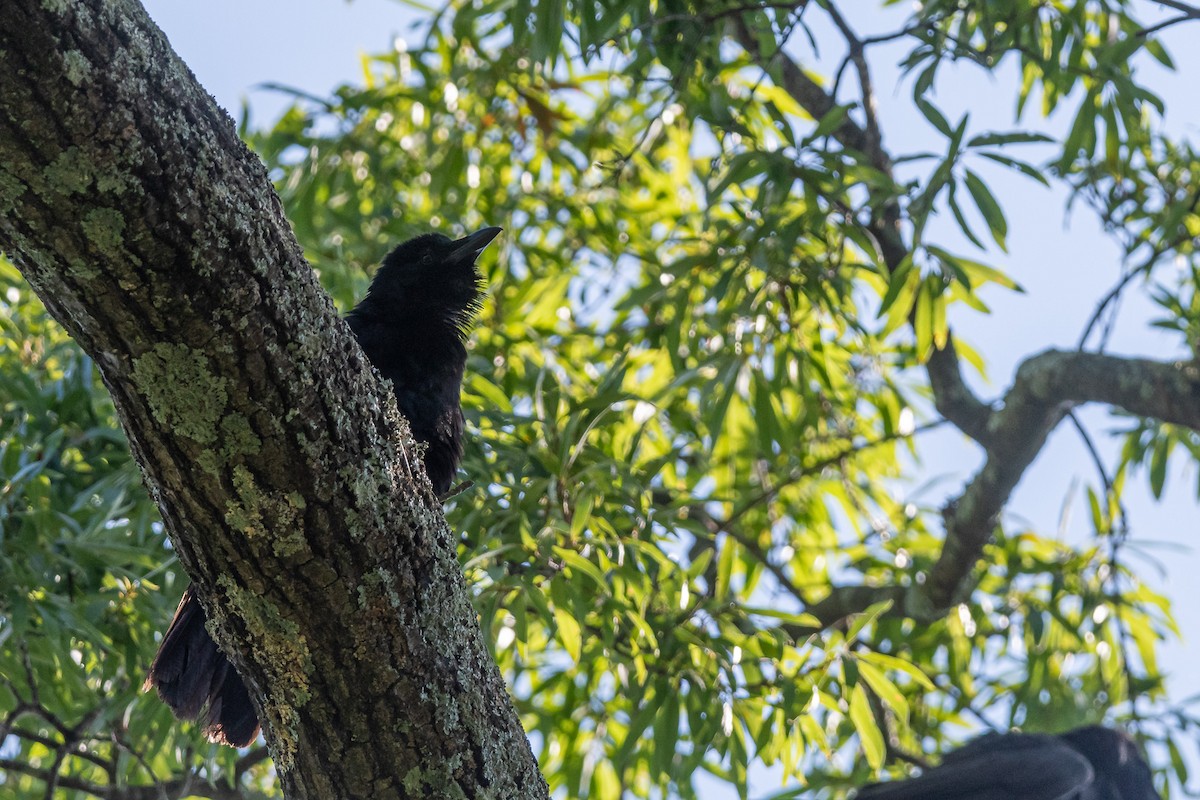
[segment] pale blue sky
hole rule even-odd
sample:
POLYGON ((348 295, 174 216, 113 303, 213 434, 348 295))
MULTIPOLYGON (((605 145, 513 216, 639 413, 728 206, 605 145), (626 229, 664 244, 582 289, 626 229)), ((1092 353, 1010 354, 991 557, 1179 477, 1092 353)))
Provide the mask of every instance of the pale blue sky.
MULTIPOLYGON (((397 36, 409 38, 420 13, 391 0, 213 0, 200 4, 145 0, 145 5, 204 86, 236 117, 243 98, 249 98, 255 124, 267 124, 287 103, 277 94, 254 89, 265 82, 286 84, 320 95, 341 83, 359 80, 361 54, 386 50, 397 36)), ((990 369, 990 382, 972 381, 984 396, 993 397, 1007 385, 1021 360, 1051 346, 1072 349, 1097 300, 1119 276, 1118 248, 1102 235, 1087 209, 1078 205, 1064 229, 1062 194, 1000 170, 983 170, 1009 215, 1009 255, 989 253, 985 259, 1005 269, 1028 290, 1024 295, 994 289, 985 296, 994 314, 955 313, 951 319, 957 334, 980 349, 990 369)), ((1151 500, 1144 476, 1132 481, 1127 500, 1136 541, 1162 543, 1153 548, 1166 570, 1161 574, 1149 565, 1136 565, 1145 579, 1171 597, 1185 639, 1164 649, 1171 697, 1178 702, 1200 691, 1200 628, 1200 563, 1195 546, 1197 511, 1195 470, 1175 464, 1168 485, 1168 497, 1160 504, 1151 500)), ((1056 530, 1070 487, 1095 482, 1094 469, 1072 428, 1062 425, 1018 488, 1007 514, 1045 532, 1056 530)), ((1154 68, 1147 78, 1166 100, 1170 130, 1196 139, 1200 126, 1200 106, 1194 86, 1200 77, 1199 23, 1168 31, 1168 44, 1180 67, 1176 76, 1154 68)), ((970 68, 939 83, 937 99, 951 119, 970 109, 975 130, 1011 127, 1012 74, 988 78, 970 68)), ((938 147, 940 139, 911 108, 911 90, 887 64, 901 49, 872 54, 886 143, 894 152, 938 147)), ((957 492, 979 463, 979 452, 962 437, 947 430, 922 441, 925 473, 946 476, 924 500, 932 504, 957 492)), ((1139 298, 1125 304, 1109 351, 1119 354, 1171 357, 1176 341, 1144 325, 1154 312, 1150 304, 1139 298)), ((1089 534, 1089 522, 1081 491, 1076 491, 1064 535, 1071 540, 1089 534)), ((892 29, 905 10, 856 19, 862 33, 892 29)), ((1102 409, 1084 411, 1096 434, 1113 427, 1102 409)), ((754 787, 753 795, 768 794, 779 787, 774 781, 754 787)), ((1142 16, 1153 23, 1163 15, 1152 9, 1142 16)), ((940 238, 954 240, 944 222, 940 238)), ((826 53, 825 59, 835 64, 839 54, 826 53)))

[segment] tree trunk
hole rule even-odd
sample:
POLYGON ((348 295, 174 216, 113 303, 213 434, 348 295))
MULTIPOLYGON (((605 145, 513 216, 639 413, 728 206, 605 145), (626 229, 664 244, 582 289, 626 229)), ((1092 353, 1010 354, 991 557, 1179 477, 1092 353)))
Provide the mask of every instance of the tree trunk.
POLYGON ((547 797, 547 791, 497 669, 485 648, 443 517, 394 403, 305 262, 262 166, 135 1, 127 0, 6 0, 0 8, 0 242, 54 315, 97 362, 178 554, 210 612, 217 638, 249 685, 288 798, 547 797))

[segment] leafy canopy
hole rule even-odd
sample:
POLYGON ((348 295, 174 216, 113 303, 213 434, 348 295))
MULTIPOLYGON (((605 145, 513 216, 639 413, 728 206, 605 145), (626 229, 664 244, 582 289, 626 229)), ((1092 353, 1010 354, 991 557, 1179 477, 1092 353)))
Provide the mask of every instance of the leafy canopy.
MULTIPOLYGON (((1177 777, 1186 777, 1174 740, 1197 724, 1190 710, 1167 700, 1156 651, 1175 630, 1167 600, 1146 588, 1120 554, 1129 547, 1120 496, 1133 466, 1144 463, 1155 494, 1162 493, 1169 455, 1200 456, 1196 433, 1148 419, 1125 419, 1122 456, 1088 489, 1095 537, 1075 547, 1057 539, 1051 521, 1000 519, 961 596, 922 615, 858 590, 898 585, 916 594, 945 547, 944 510, 922 499, 921 432, 947 423, 935 407, 931 365, 946 354, 982 371, 982 356, 950 334, 949 313, 987 313, 984 296, 1019 286, 987 261, 1015 235, 981 165, 999 165, 1043 184, 1061 185, 1098 215, 1127 254, 1116 293, 1147 287, 1184 354, 1197 341, 1195 152, 1162 133, 1162 103, 1134 72, 1148 58, 1170 66, 1167 50, 1126 2, 927 2, 872 39, 828 2, 513 0, 453 4, 433 18, 422 44, 365 58, 362 81, 319 99, 302 93, 275 124, 242 132, 267 163, 309 259, 343 309, 363 293, 372 267, 393 243, 431 228, 457 235, 491 223, 507 228, 500 254, 483 256, 490 296, 474 339, 463 397, 471 433, 464 472, 476 485, 449 510, 482 623, 554 791, 567 796, 695 796, 703 772, 745 794, 765 764, 785 796, 842 797, 851 786, 907 768, 903 754, 935 753, 986 723, 1055 730, 1086 722, 1139 720, 1138 733, 1166 743, 1177 777), (934 89, 948 70, 1017 75, 1012 130, 984 131, 942 112, 934 89), (872 66, 899 44, 913 104, 931 129, 923 152, 886 151, 887 120, 873 112, 872 66), (832 596, 850 613, 822 616, 832 596), (816 30, 841 36, 818 47, 816 30), (1174 257, 1191 269, 1159 270, 1174 257)), ((0 713, 12 728, 0 756, 27 764, 0 779, 21 796, 43 796, 45 769, 91 784, 164 782, 192 768, 269 794, 274 788, 266 766, 205 744, 137 689, 183 582, 93 370, 5 263, 0 311, 3 493, 0 497, 0 713)), ((1105 319, 1109 285, 1093 292, 1105 319)))

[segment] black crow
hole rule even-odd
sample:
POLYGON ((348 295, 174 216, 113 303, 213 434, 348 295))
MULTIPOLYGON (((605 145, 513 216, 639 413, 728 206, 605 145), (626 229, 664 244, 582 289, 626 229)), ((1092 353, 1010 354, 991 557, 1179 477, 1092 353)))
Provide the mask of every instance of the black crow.
POLYGON ((1013 733, 984 735, 945 756, 941 764, 913 778, 866 786, 857 793, 856 800, 1161 800, 1152 783, 1150 769, 1127 733, 1098 726, 1087 726, 1057 735, 1013 733))

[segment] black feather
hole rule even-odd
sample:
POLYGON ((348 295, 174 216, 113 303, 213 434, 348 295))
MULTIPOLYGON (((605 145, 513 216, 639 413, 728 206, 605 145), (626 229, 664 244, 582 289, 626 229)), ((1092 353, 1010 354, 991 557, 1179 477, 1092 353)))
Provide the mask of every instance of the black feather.
POLYGON ((393 384, 399 409, 409 421, 415 440, 426 443, 425 466, 436 494, 443 495, 450 489, 462 452, 461 384, 466 360, 465 341, 481 304, 481 278, 474 261, 501 229, 487 228, 456 241, 436 233, 420 236, 397 247, 384 260, 365 298, 347 315, 347 321, 372 364, 393 384))
MULTIPOLYGON (((462 455, 463 418, 459 399, 466 358, 465 344, 482 300, 481 277, 474 262, 501 229, 492 227, 455 241, 439 234, 427 234, 405 242, 388 254, 374 277, 366 296, 347 316, 348 323, 372 365, 392 383, 400 412, 409 420, 414 439, 425 444, 424 462, 434 491, 441 497, 450 489, 462 455)), ((197 720, 210 740, 238 747, 248 746, 258 734, 258 719, 245 685, 207 632, 203 607, 190 586, 184 595, 149 670, 145 686, 155 688, 177 717, 197 720)))
POLYGON ((1126 733, 1097 726, 1088 726, 1057 735, 1009 733, 984 735, 946 756, 941 764, 911 779, 865 786, 858 793, 855 800, 1161 800, 1152 783, 1150 769, 1138 752, 1135 744, 1126 733))

